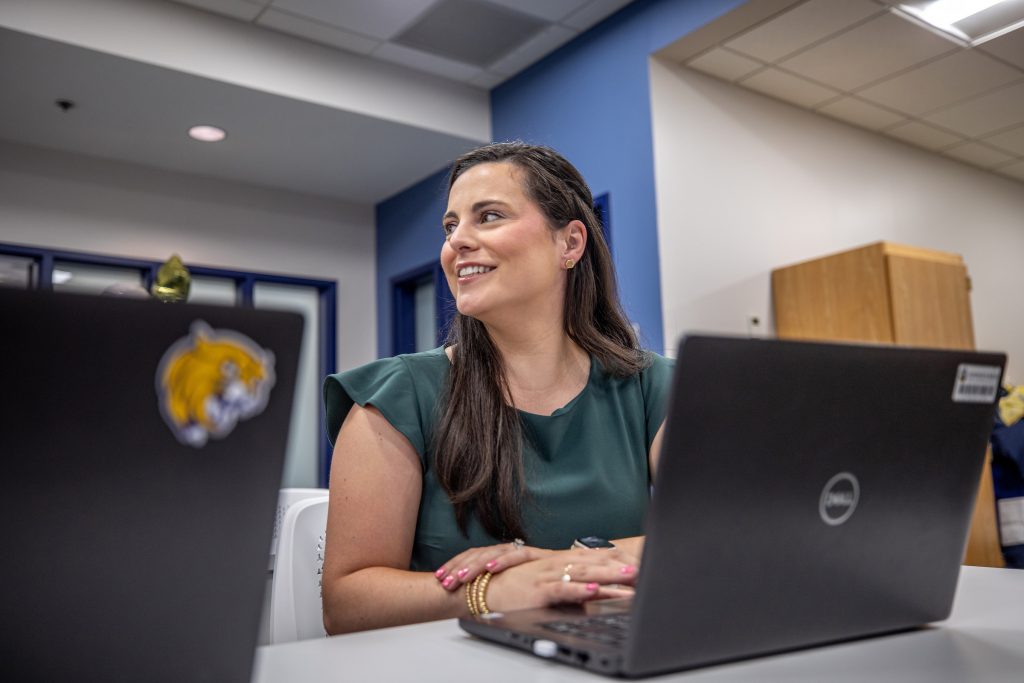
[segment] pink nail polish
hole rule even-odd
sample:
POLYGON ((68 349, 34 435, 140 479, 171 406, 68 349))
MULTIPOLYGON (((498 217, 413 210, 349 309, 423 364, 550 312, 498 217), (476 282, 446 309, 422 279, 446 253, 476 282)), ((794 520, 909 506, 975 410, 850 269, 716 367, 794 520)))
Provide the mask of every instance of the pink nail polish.
POLYGON ((452 576, 448 576, 442 583, 442 585, 446 588, 447 588, 452 584, 455 579, 456 578, 452 576))
POLYGON ((598 583, 592 582, 587 584, 586 583, 586 588, 589 592, 593 592, 597 591, 598 587, 598 583))
POLYGON ((465 578, 465 576, 469 573, 469 569, 467 568, 461 568, 457 573, 458 578, 461 579, 465 578))
POLYGON ((497 565, 498 564, 496 560, 492 560, 485 564, 486 569, 491 570, 496 569, 497 565))
POLYGON ((628 574, 632 573, 636 571, 635 567, 631 565, 628 565, 621 568, 620 571, 623 574, 628 574))
POLYGON ((447 570, 443 567, 437 570, 436 570, 434 574, 437 579, 441 579, 445 574, 447 570))

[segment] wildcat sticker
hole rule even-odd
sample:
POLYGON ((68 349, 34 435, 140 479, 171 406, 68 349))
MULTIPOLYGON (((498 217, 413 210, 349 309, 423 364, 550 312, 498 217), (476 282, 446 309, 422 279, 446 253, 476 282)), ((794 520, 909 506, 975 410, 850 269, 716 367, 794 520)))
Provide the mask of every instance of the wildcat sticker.
POLYGON ((275 379, 273 354, 242 334, 229 330, 215 330, 200 319, 192 324, 189 335, 175 342, 162 357, 156 376, 156 388, 163 417, 180 442, 198 448, 204 446, 210 438, 223 438, 231 432, 239 421, 254 417, 265 409, 275 379))

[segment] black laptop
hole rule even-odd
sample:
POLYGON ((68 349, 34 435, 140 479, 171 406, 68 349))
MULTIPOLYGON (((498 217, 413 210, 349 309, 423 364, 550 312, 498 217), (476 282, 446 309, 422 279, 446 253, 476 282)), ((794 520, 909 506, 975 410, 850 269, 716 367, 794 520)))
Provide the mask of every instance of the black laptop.
POLYGON ((692 336, 680 344, 659 468, 645 525, 646 540, 635 597, 630 601, 591 602, 585 606, 522 611, 460 619, 461 627, 476 636, 603 673, 638 677, 913 628, 946 618, 950 612, 1005 360, 1003 354, 692 336))
POLYGON ((0 289, 0 451, 4 460, 0 489, 0 670, 5 680, 82 681, 250 681, 266 583, 266 567, 288 433, 303 320, 296 314, 0 289))

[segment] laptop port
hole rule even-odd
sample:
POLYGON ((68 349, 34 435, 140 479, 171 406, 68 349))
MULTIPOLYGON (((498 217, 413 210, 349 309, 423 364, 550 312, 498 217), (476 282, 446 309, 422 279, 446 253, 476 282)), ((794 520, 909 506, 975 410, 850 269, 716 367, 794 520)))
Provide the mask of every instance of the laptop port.
POLYGON ((575 655, 576 660, 579 664, 584 665, 588 662, 589 658, 589 653, 582 651, 577 651, 575 655))

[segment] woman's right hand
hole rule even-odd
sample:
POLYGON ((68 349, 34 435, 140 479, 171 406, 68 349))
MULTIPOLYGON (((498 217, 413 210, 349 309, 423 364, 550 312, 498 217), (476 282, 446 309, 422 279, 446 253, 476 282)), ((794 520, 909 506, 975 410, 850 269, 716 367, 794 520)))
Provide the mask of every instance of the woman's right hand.
POLYGON ((487 571, 497 573, 510 567, 541 558, 556 552, 519 543, 505 543, 496 545, 471 548, 454 557, 434 572, 434 576, 447 591, 458 591, 463 584, 473 581, 476 577, 487 571))
POLYGON ((618 549, 598 550, 587 550, 555 551, 543 558, 508 568, 499 574, 493 574, 488 584, 485 599, 489 611, 503 611, 553 605, 563 603, 582 603, 590 600, 630 596, 638 573, 636 559, 618 549))

